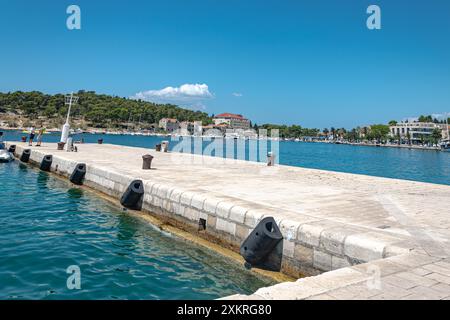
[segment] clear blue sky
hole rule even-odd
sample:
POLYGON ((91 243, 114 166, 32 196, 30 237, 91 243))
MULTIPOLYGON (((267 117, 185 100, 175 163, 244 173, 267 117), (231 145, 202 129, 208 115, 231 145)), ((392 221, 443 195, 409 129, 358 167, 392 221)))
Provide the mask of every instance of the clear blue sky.
POLYGON ((201 107, 208 113, 232 112, 241 113, 259 124, 269 122, 273 123, 298 124, 308 127, 348 127, 388 121, 412 116, 450 111, 450 0, 411 1, 401 0, 335 0, 256 1, 236 0, 166 0, 162 1, 50 0, 31 1, 27 0, 1 1, 0 18, 1 49, 0 54, 0 91, 35 90, 52 93, 83 89, 127 97, 149 90, 157 91, 170 86, 175 88, 185 84, 206 84, 210 96, 203 100, 187 101, 185 105, 201 107), (382 30, 372 32, 366 28, 366 10, 369 4, 378 4, 382 11, 382 30), (66 7, 71 4, 80 5, 82 12, 82 30, 70 31, 66 28, 66 7))

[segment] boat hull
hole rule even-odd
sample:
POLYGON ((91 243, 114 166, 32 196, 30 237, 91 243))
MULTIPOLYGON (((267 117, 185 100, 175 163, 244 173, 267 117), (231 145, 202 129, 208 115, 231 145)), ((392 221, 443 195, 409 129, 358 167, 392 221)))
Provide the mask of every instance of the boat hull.
POLYGON ((0 163, 7 163, 13 161, 14 159, 13 155, 9 152, 4 150, 1 150, 0 153, 0 163))

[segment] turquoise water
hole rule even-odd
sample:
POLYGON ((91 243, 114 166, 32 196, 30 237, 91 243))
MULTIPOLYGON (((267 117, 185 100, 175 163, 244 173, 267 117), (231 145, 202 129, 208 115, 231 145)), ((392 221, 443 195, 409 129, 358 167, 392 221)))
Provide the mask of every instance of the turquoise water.
MULTIPOLYGON (((356 146, 315 143, 309 143, 282 141, 279 145, 279 164, 351 173, 435 183, 450 185, 450 152, 442 152, 422 150, 413 150, 394 148, 356 146)), ((83 137, 86 142, 96 142, 98 138, 103 138, 105 143, 154 148, 155 144, 171 138, 144 136, 114 135, 100 135, 85 134, 76 136, 76 140, 83 137)), ((22 134, 18 132, 6 132, 6 140, 19 140, 22 134)), ((46 141, 53 142, 59 141, 60 134, 45 135, 46 141)), ((248 159, 249 142, 247 141, 245 148, 246 158, 248 159)), ((203 142, 204 149, 211 142, 203 142)), ((169 147, 173 148, 176 142, 171 142, 169 147)))
POLYGON ((244 269, 213 253, 156 230, 150 225, 130 216, 104 200, 85 190, 71 188, 70 184, 48 174, 15 162, 0 165, 0 299, 211 299, 236 293, 250 293, 267 284, 249 273, 244 269), (65 270, 72 265, 78 265, 81 271, 81 289, 68 290, 66 283, 69 276, 65 270))

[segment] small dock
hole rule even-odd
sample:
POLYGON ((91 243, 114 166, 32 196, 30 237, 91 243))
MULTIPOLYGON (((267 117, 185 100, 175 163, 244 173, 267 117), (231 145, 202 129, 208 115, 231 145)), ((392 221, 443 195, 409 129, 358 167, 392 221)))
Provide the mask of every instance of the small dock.
POLYGON ((166 153, 148 149, 105 144, 78 144, 78 152, 57 151, 57 144, 46 143, 41 147, 28 147, 26 143, 15 142, 17 158, 26 149, 32 149, 30 162, 39 164, 45 155, 52 155, 51 172, 68 177, 79 162, 86 164, 85 185, 115 198, 120 198, 132 181, 138 179, 144 182, 143 210, 212 241, 237 251, 242 242, 263 217, 272 216, 280 227, 283 237, 281 272, 300 279, 294 282, 287 282, 260 289, 251 296, 237 295, 226 298, 236 299, 450 299, 450 186, 278 165, 269 167, 262 163, 178 153, 166 153), (142 170, 142 157, 145 153, 154 156, 151 170, 142 170), (206 230, 197 232, 200 218, 206 223, 206 230))

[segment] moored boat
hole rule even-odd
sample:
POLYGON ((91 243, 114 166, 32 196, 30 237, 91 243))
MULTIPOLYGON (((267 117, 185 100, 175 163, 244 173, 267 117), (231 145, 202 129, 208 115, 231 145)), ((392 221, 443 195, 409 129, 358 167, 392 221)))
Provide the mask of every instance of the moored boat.
POLYGON ((7 150, 6 151, 6 146, 2 139, 3 139, 3 132, 0 132, 0 163, 4 163, 13 161, 14 159, 14 157, 12 153, 7 150))
POLYGON ((446 152, 450 152, 450 135, 449 128, 448 119, 446 116, 446 122, 445 120, 446 126, 446 139, 442 140, 440 144, 441 150, 446 152))
POLYGON ((2 151, 0 148, 0 163, 5 163, 10 162, 14 160, 14 156, 9 152, 8 151, 3 149, 2 151))

